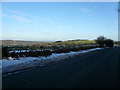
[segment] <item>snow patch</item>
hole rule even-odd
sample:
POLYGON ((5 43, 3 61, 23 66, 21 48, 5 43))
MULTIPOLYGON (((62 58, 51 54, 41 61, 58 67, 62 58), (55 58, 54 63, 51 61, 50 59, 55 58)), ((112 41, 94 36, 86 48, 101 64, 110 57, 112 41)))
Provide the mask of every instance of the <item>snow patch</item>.
POLYGON ((55 53, 49 56, 45 57, 39 56, 41 57, 21 57, 17 59, 10 57, 9 56, 8 60, 6 59, 2 59, 0 63, 0 70, 2 68, 3 73, 14 71, 23 69, 28 68, 40 66, 44 66, 45 64, 57 61, 68 58, 76 56, 80 54, 82 54, 94 51, 104 49, 102 48, 93 48, 95 49, 90 49, 81 51, 73 52, 65 53, 55 54, 55 53))

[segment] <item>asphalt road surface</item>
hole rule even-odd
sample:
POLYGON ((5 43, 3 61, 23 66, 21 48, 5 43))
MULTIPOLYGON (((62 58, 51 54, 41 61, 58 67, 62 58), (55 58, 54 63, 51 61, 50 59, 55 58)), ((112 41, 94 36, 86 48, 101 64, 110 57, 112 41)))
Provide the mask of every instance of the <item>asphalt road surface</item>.
POLYGON ((120 48, 116 47, 118 48, 107 48, 103 50, 79 56, 73 58, 67 59, 58 63, 54 63, 47 65, 43 67, 40 67, 25 71, 18 73, 13 74, 8 76, 4 76, 2 81, 3 81, 2 87, 3 89, 6 88, 118 88, 119 86, 119 75, 120 69, 119 71, 120 59, 120 48))

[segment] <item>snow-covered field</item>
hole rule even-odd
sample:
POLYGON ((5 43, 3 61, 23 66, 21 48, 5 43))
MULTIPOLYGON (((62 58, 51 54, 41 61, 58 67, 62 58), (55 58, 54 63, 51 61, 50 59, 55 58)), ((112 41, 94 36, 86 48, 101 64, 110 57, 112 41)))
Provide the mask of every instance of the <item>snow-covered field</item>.
MULTIPOLYGON (((14 50, 16 51, 9 51, 9 53, 16 52, 14 53, 26 52, 33 51, 31 52, 40 51, 42 50, 20 50, 22 51, 18 50, 14 50)), ((43 50, 47 50, 54 51, 52 49, 45 49, 43 50)))
POLYGON ((86 50, 74 52, 65 53, 57 54, 53 54, 47 57, 41 57, 43 56, 37 57, 21 57, 17 59, 9 58, 8 60, 6 59, 2 59, 2 62, 0 62, 0 69, 2 69, 2 72, 5 73, 13 71, 15 71, 28 68, 39 66, 43 66, 49 63, 55 62, 60 60, 76 56, 82 54, 94 51, 104 49, 102 48, 96 48, 92 49, 86 50))

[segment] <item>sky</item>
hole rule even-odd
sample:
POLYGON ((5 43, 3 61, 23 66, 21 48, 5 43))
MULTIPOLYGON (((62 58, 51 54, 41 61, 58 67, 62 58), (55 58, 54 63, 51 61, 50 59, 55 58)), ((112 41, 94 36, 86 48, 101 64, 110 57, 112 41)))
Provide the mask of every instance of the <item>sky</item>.
POLYGON ((98 36, 104 36, 111 39, 116 40, 118 40, 118 13, 117 11, 118 7, 118 3, 116 2, 3 2, 2 5, 2 13, 0 13, 0 17, 2 17, 2 39, 7 40, 20 40, 39 41, 56 41, 60 40, 64 41, 66 40, 83 39, 95 40, 98 36))

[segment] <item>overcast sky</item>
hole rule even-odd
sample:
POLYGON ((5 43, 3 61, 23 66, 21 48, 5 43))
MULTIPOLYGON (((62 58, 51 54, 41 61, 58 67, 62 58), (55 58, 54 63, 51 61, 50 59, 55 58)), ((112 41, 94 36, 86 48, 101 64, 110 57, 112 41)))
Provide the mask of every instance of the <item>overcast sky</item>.
POLYGON ((77 39, 95 39, 99 36, 102 35, 106 37, 115 40, 119 39, 118 38, 118 11, 117 13, 118 3, 116 2, 67 2, 57 2, 59 3, 51 2, 47 3, 46 1, 45 3, 39 2, 20 2, 16 3, 10 2, 12 3, 4 3, 6 2, 2 3, 2 14, 0 14, 0 17, 4 17, 2 19, 2 23, 3 39, 21 40, 48 41, 64 40, 77 39))

